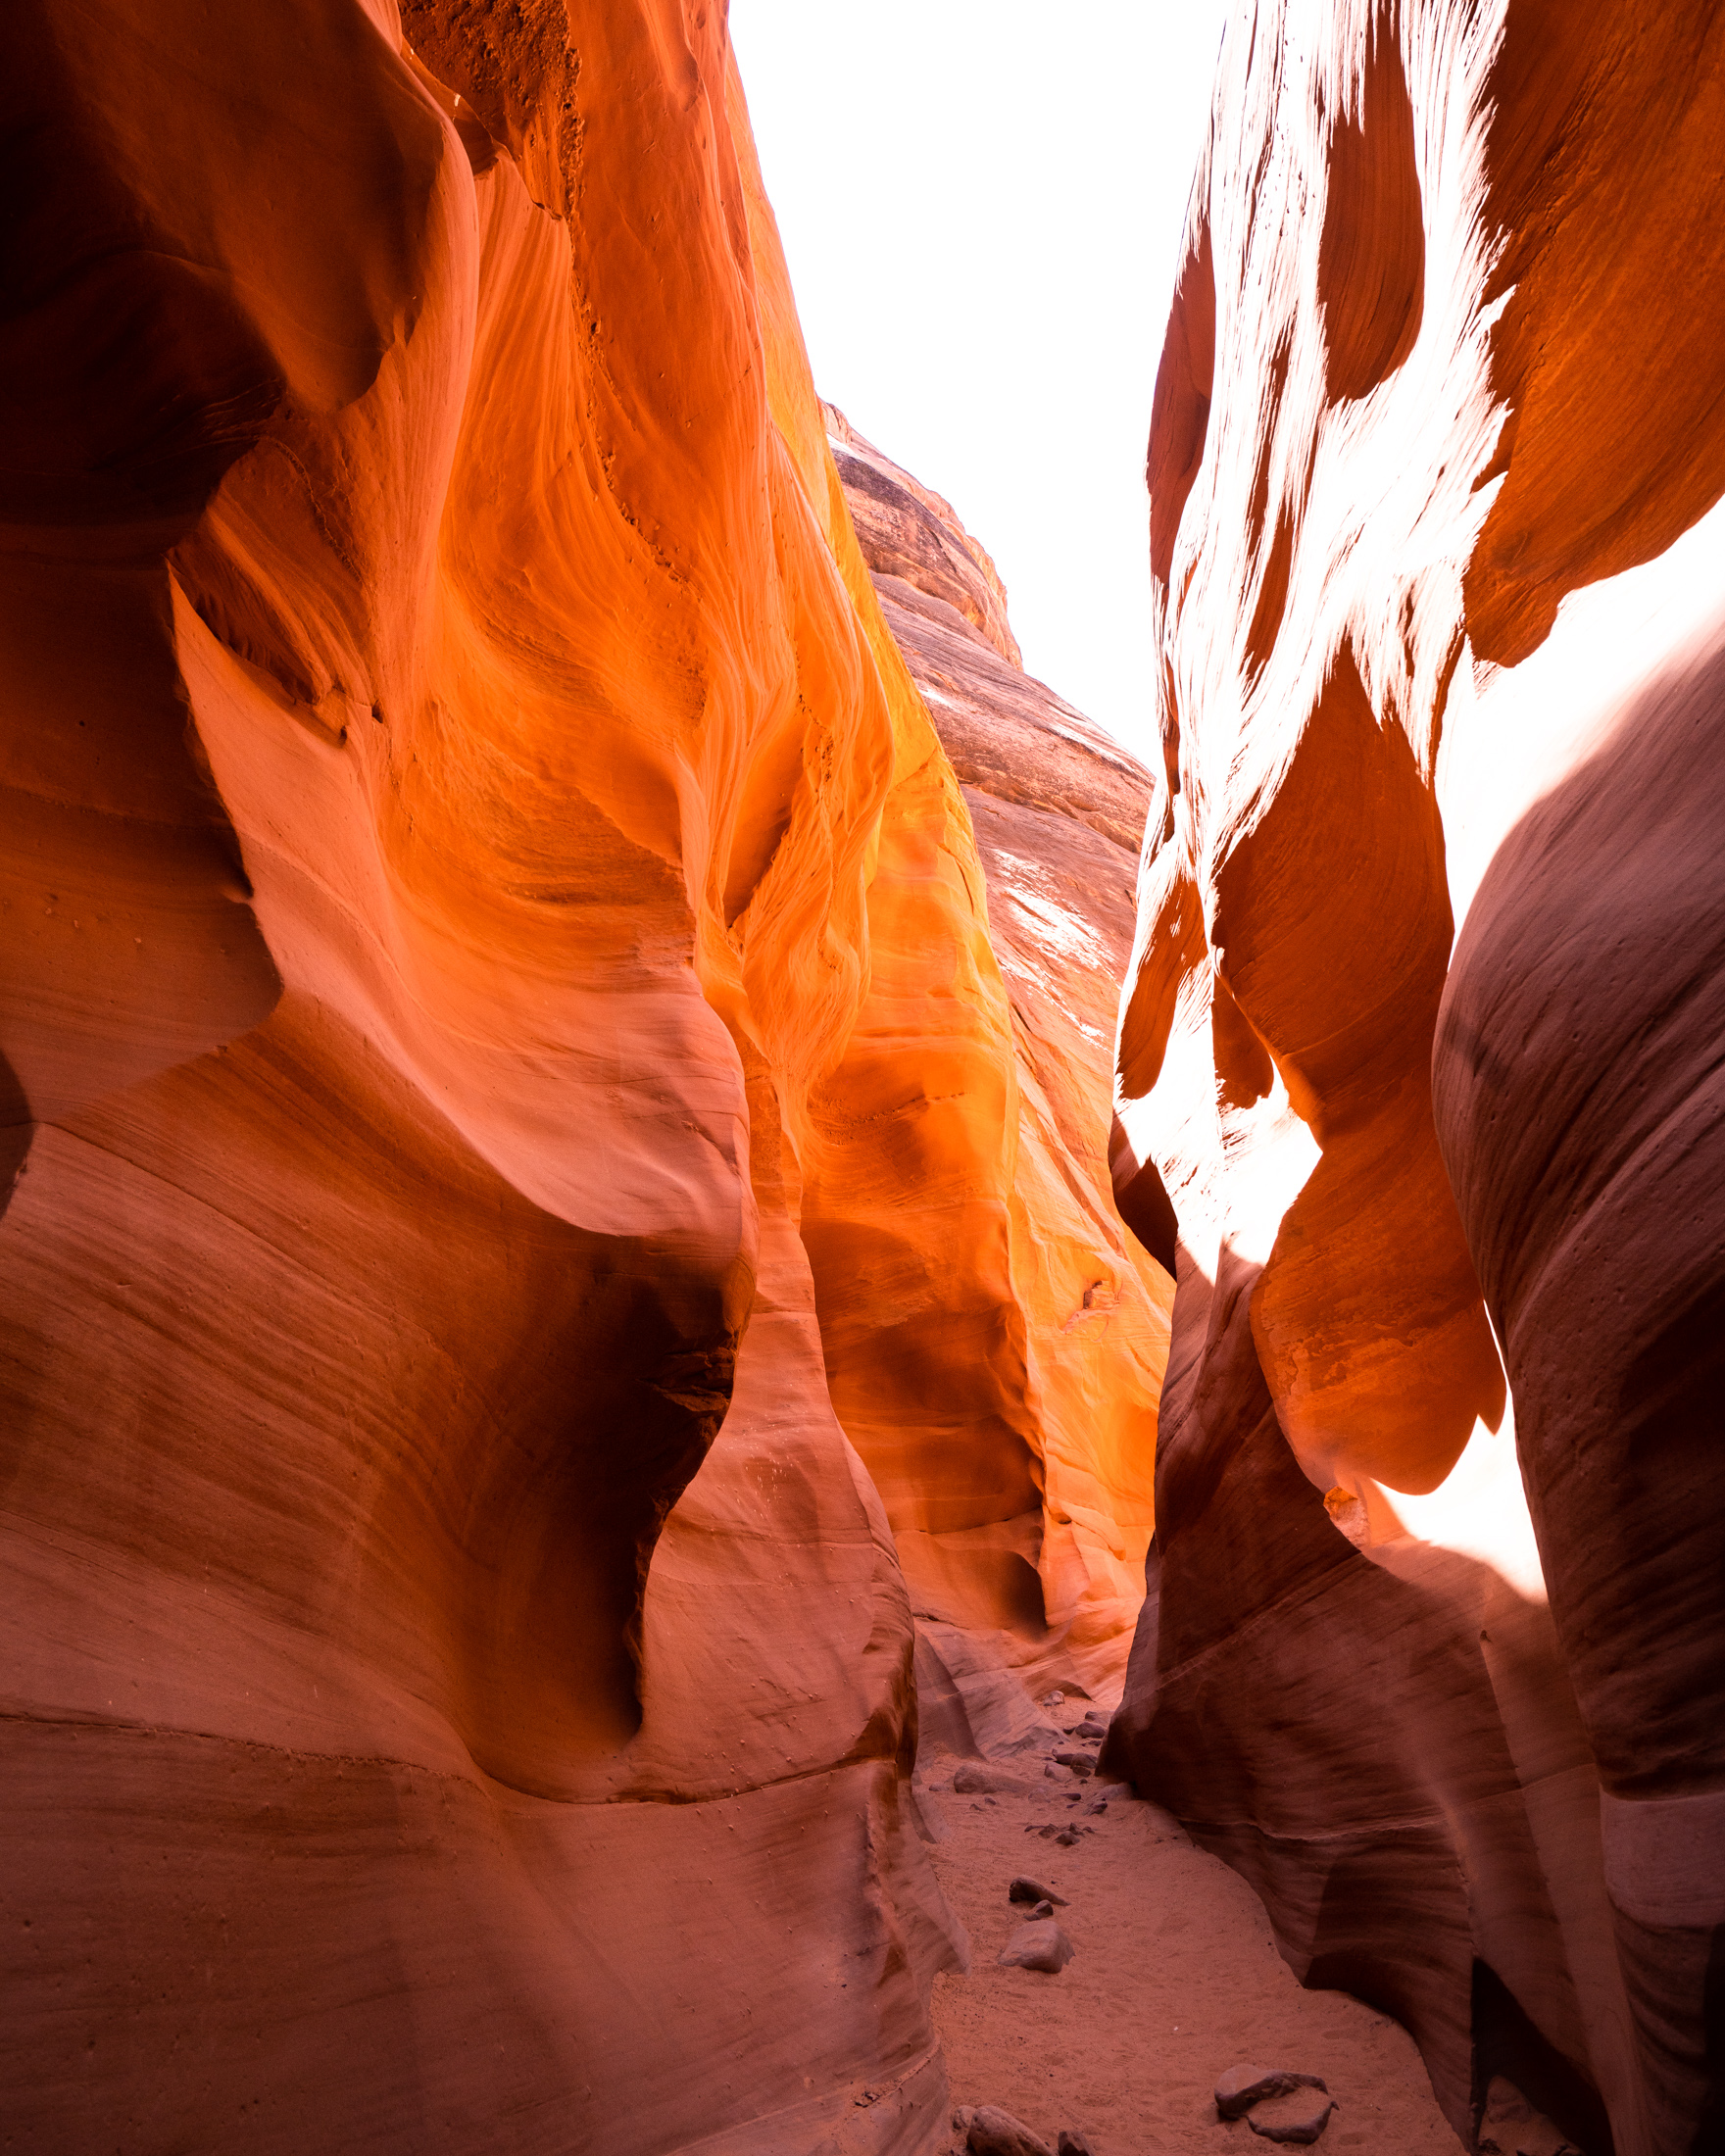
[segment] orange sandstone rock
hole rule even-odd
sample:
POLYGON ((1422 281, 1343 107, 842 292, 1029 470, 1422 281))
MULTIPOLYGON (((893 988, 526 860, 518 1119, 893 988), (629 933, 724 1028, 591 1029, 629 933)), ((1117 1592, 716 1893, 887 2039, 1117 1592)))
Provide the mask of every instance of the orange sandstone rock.
POLYGON ((9 2106, 15 2133, 68 2149, 130 2135, 218 2147, 710 2147, 905 2146, 942 2111, 926 1984, 961 1949, 908 1820, 912 1618, 881 1506, 832 1412, 795 1203, 808 1089, 844 1048, 868 977, 867 887, 895 756, 895 710, 801 466, 746 184, 721 15, 614 6, 475 19, 330 4, 222 16, 32 8, 12 87, 46 160, 23 220, 10 346, 9 731, 4 1046, 12 1198, 1 1227, 7 1518, 9 2106))
POLYGON ((1725 47, 1713 10, 1680 7, 1583 14, 1510 0, 1472 10, 1431 5, 1241 11, 1230 28, 1157 386, 1148 469, 1164 761, 1141 876, 1138 943, 1118 1038, 1121 1112, 1134 1158, 1154 1164, 1177 1212, 1183 1249, 1159 1443, 1152 1587, 1111 1754, 1256 1881, 1297 1970, 1375 1998, 1409 2022, 1459 2132, 1501 2077, 1586 2149, 1700 2149, 1720 2130, 1708 1954, 1718 1934, 1719 1490, 1704 1437, 1719 1244, 1708 1131, 1720 1021, 1707 983, 1719 898, 1709 828, 1717 666, 1641 626, 1645 693, 1613 692, 1608 662, 1560 677, 1543 647, 1580 652, 1595 581, 1628 571, 1676 578, 1678 540, 1725 487, 1719 138, 1725 47))
POLYGON ((881 608, 827 444, 719 11, 650 1, 483 9, 349 0, 207 13, 33 0, 6 90, 30 156, 5 327, 0 593, 9 710, 0 808, 3 1352, 9 2131, 35 2145, 390 2149, 909 2150, 945 2110, 927 1986, 965 1954, 913 1831, 915 1607, 973 1742, 1033 1720, 1025 1677, 1117 1687, 1150 1520, 1148 1461, 1167 1294, 1109 1203, 1105 1022, 1138 773, 1016 672, 998 577, 933 496, 912 561, 979 610, 977 724, 1016 725, 1079 791, 967 800, 881 608), (985 885, 971 805, 996 814, 985 885))

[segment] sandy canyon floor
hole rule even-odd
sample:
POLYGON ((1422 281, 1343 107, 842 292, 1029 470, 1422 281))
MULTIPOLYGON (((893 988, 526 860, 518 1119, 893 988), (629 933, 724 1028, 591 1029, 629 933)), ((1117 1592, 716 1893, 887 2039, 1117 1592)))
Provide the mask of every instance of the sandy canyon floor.
MULTIPOLYGON (((1097 2156, 1229 2156, 1278 2145, 1216 2116, 1212 2092, 1219 2075, 1239 2063, 1319 2074, 1339 2105, 1316 2146, 1326 2156, 1458 2156, 1463 2146, 1440 2113, 1413 2040, 1400 2025, 1341 1991, 1304 1991, 1276 1951, 1261 1904, 1237 1874, 1193 1845, 1169 1815, 1114 1785, 1062 1783, 1031 1794, 955 1795, 951 1761, 930 1768, 931 1806, 951 1832, 932 1851, 944 1887, 972 1940, 972 1973, 937 1978, 933 2007, 957 2105, 999 2105, 1054 2145, 1059 2130, 1083 2131, 1097 2156), (1009 1904, 1009 1885, 1022 1874, 1067 1897, 1060 1919, 1078 1951, 1056 1977, 997 1965, 996 1956, 1029 1911, 1009 1904), (1078 1823, 1097 1829, 1063 1848, 1037 1830, 1078 1823), (1092 1792, 1109 1796, 1107 1812, 1091 1816, 1092 1792)), ((1026 1783, 1043 1776, 1040 1758, 1016 1771, 1026 1783)))

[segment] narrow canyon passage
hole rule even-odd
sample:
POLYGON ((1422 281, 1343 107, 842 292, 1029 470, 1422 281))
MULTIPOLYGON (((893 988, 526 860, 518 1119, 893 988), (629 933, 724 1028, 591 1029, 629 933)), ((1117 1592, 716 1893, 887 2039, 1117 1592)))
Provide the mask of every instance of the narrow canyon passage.
MULTIPOLYGON (((1108 1810, 1093 1814, 1089 1789, 1075 1807, 1033 1758, 997 1779, 1020 1782, 1031 1793, 951 1794, 952 1761, 931 1772, 929 1804, 949 1831, 933 1851, 937 1877, 970 1936, 973 1969, 936 1978, 933 2014, 946 2055, 955 2107, 998 2106, 1054 2146, 1060 2129, 1083 2132, 1097 2156, 1231 2156, 1260 2144, 1244 2120, 1218 2120, 1213 2090, 1222 2075, 1242 2063, 1312 2072, 1338 2101, 1321 2145, 1372 2156, 1455 2156, 1464 2147, 1439 2110, 1417 2048, 1401 2025, 1342 1990, 1304 1990, 1276 1950, 1260 1902, 1235 1872, 1194 1845, 1173 1817, 1121 1785, 1102 1785, 1108 1810), (1029 1912, 1007 1898, 1012 1879, 1025 1876, 1066 1897, 1057 1916, 1077 1950, 1058 1976, 996 1963, 1029 1912), (1087 1828, 1074 1847, 1060 1847, 1040 1829, 1077 1819, 1087 1828)), ((961 2127, 943 2146, 961 2151, 967 2136, 961 2127)), ((1528 2156, 1552 2156, 1549 2141, 1528 2156)))
POLYGON ((1159 352, 1143 353, 1152 716, 1141 759, 1028 670, 987 537, 815 380, 720 0, 16 0, 0 29, 0 121, 12 188, 0 409, 0 2140, 37 2156, 1201 2156, 1259 2142, 1390 2156, 1721 2156, 1725 2127, 1725 10, 1709 0, 1236 0, 1220 53, 1159 352))

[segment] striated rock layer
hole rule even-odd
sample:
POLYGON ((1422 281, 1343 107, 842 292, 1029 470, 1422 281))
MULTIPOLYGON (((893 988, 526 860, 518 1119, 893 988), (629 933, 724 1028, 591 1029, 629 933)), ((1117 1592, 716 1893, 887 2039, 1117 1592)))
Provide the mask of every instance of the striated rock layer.
MULTIPOLYGON (((1002 980, 969 808, 875 596, 824 435, 718 10, 640 0, 498 9, 333 0, 219 10, 33 1, 14 24, 8 122, 23 170, 0 362, 0 653, 10 705, 0 775, 0 1102, 8 1197, 0 1226, 8 2132, 36 2147, 886 2151, 923 2146, 945 2103, 927 1985, 964 1953, 913 1832, 912 1593, 987 1665, 1117 1685, 1150 1508, 1144 1485, 1165 1298, 1108 1207, 1101 967, 1021 843, 1014 889, 1047 933, 1001 938, 1084 985, 1066 1033, 1002 980)), ((989 661, 1011 651, 1002 593, 983 576, 989 661)))
POLYGON ((1171 1196, 1182 1239, 1147 1601, 1110 1754, 1259 1887, 1287 1957, 1309 1984, 1348 1985, 1403 2016, 1422 2045, 1441 2102, 1470 2141, 1494 2081, 1509 2082, 1590 2153, 1711 2150, 1725 2132, 1725 1470, 1716 1438, 1721 1275, 1718 945, 1722 691, 1718 516, 1684 540, 1725 488, 1725 25, 1712 8, 1285 4, 1232 22, 1157 383, 1148 470, 1164 764, 1147 837, 1117 1074, 1128 1136, 1171 1196))

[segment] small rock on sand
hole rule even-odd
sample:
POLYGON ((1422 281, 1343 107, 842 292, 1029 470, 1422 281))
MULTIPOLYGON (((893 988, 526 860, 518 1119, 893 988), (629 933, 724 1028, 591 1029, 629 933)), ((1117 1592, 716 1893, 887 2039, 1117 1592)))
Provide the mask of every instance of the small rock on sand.
POLYGON ((1225 2119, 1237 2119, 1267 2098, 1286 2095, 1302 2089, 1326 2091, 1326 2084, 1321 2078, 1287 2069, 1266 2069, 1254 2065, 1236 2065, 1221 2076, 1215 2085, 1214 2099, 1218 2115, 1225 2119))
POLYGON ((1271 2097, 1255 2106, 1247 2115, 1247 2124, 1255 2134, 1279 2143, 1304 2146, 1315 2143, 1324 2131, 1331 2113, 1336 2107, 1332 2098, 1304 2090, 1293 2094, 1271 2097))
POLYGON ((955 1792, 979 1796, 992 1793, 1007 1794, 1026 1794, 1027 1785, 1019 1779, 986 1766, 966 1764, 955 1771, 953 1786, 955 1792))
POLYGON ((1047 2144, 1011 2115, 994 2106, 979 2106, 968 2115, 966 2145, 970 2156, 1054 2156, 1047 2144))
POLYGON ((1063 2129, 1058 2136, 1057 2156, 1097 2156, 1092 2143, 1085 2133, 1063 2129))
POLYGON ((1067 1905, 1065 1899, 1048 1887, 1027 1877, 1020 1875, 1012 1880, 1009 1889, 1009 1900, 1015 1903, 1048 1901, 1062 1907, 1067 1905))
POLYGON ((1027 1922, 1019 1927, 997 1957, 999 1965, 1019 1967, 1040 1973, 1057 1974, 1074 1957, 1075 1946, 1059 1923, 1051 1918, 1027 1922))

